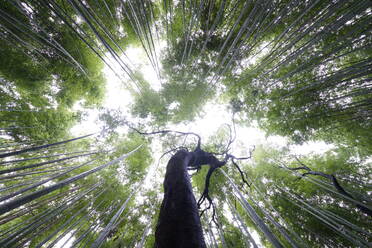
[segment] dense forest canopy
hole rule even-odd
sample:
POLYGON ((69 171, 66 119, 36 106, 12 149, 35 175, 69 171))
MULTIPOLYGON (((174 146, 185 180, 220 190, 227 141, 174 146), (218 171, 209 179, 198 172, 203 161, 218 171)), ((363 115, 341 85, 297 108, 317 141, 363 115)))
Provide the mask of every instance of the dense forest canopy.
POLYGON ((372 69, 372 8, 369 0, 200 0, 162 1, 138 0, 1 0, 0 5, 0 247, 154 247, 156 225, 163 193, 162 183, 168 160, 180 149, 191 151, 200 144, 202 149, 226 163, 212 171, 203 166, 189 172, 196 199, 203 199, 208 181, 208 200, 200 200, 200 218, 207 247, 370 247, 372 240, 372 85, 371 81, 372 69))

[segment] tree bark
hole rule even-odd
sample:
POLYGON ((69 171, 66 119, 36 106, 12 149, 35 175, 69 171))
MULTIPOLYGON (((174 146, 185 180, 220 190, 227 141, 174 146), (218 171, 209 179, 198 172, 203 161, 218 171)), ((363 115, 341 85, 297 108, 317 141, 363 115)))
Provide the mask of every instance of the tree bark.
POLYGON ((193 153, 190 153, 184 150, 179 150, 169 161, 167 167, 163 186, 164 188, 164 196, 160 211, 155 234, 155 248, 206 248, 196 201, 193 193, 189 175, 188 176, 187 168, 193 158, 193 153))

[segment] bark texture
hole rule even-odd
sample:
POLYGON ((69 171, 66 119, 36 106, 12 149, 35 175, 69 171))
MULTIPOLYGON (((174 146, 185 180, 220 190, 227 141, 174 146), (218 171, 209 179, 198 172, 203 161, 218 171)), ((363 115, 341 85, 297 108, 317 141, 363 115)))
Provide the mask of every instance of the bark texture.
POLYGON ((164 181, 164 196, 160 211, 155 234, 155 248, 206 248, 196 201, 192 189, 189 176, 187 172, 187 168, 193 159, 193 154, 184 150, 180 150, 169 160, 164 181))

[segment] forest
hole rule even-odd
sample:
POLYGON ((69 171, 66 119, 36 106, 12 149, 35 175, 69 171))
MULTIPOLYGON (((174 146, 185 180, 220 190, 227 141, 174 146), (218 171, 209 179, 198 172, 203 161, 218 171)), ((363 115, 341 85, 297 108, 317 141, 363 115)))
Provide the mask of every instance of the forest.
POLYGON ((168 248, 331 247, 372 247, 372 9, 371 0, 31 0, 0 0, 0 248, 19 247, 168 248))

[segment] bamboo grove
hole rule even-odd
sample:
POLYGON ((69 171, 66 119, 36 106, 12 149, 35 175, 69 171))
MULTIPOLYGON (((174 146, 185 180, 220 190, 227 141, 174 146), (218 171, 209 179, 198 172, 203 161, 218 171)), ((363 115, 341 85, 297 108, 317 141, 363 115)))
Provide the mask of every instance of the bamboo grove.
MULTIPOLYGON (((245 159, 233 161, 216 170, 210 179, 209 194, 213 201, 213 208, 203 202, 201 219, 207 247, 370 247, 372 240, 371 162, 372 146, 372 114, 371 54, 372 8, 369 0, 200 0, 160 1, 138 0, 1 0, 0 5, 0 247, 153 247, 156 222, 161 202, 161 186, 166 160, 179 148, 192 149, 197 143, 187 132, 154 132, 189 123, 203 115, 205 104, 217 102, 225 105, 233 119, 212 137, 203 141, 203 148, 217 156, 232 145, 236 133, 235 126, 248 127, 255 124, 267 134, 285 137, 291 145, 299 146, 308 142, 323 141, 333 145, 326 153, 298 156, 289 148, 258 144, 253 147, 238 147, 249 152, 245 159), (109 68, 132 98, 129 110, 116 111, 102 108, 109 79, 105 77, 104 68, 109 68), (72 135, 71 129, 85 118, 87 109, 99 113, 100 131, 79 136, 72 135), (155 89, 152 82, 146 79, 130 52, 134 48, 139 48, 161 84, 160 89, 155 89)), ((196 197, 202 196, 208 169, 202 168, 190 176, 196 197)))

